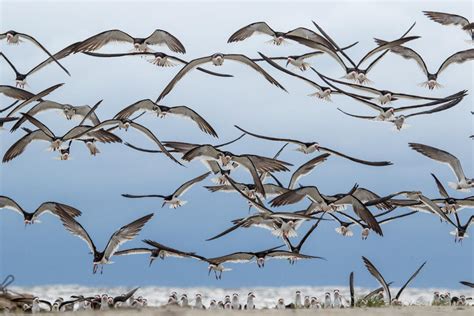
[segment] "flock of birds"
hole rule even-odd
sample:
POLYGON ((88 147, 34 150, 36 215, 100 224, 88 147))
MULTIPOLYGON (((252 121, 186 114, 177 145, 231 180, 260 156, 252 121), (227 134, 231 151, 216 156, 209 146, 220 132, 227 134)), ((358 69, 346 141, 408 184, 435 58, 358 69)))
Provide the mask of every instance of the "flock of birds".
MULTIPOLYGON (((0 93, 17 100, 0 111, 9 113, 0 118, 0 125, 12 124, 11 133, 20 130, 25 133, 4 153, 3 163, 7 163, 24 153, 29 144, 38 141, 47 141, 52 151, 58 152, 60 160, 69 160, 72 143, 83 143, 94 157, 100 152, 96 143, 123 143, 116 131, 133 128, 155 143, 158 149, 144 149, 125 142, 130 147, 140 151, 161 153, 179 165, 196 160, 200 161, 210 170, 180 185, 175 191, 164 194, 122 194, 127 198, 158 198, 171 208, 181 207, 186 203, 182 196, 193 186, 214 174, 214 184, 205 187, 211 192, 235 192, 256 212, 246 217, 235 219, 229 228, 207 240, 215 240, 241 228, 258 227, 267 229, 282 240, 282 245, 256 252, 242 251, 211 258, 204 257, 194 252, 180 250, 146 239, 143 247, 118 250, 124 243, 135 238, 154 214, 146 215, 122 227, 113 233, 104 249, 99 251, 86 229, 77 221, 82 212, 71 206, 51 201, 43 203, 33 212, 26 211, 10 197, 0 195, 0 207, 13 210, 23 217, 25 224, 34 224, 46 212, 58 217, 67 231, 85 241, 93 256, 93 273, 109 263, 114 256, 145 254, 149 256, 151 265, 154 260, 168 257, 189 258, 207 263, 209 273, 220 279, 230 263, 254 262, 262 269, 268 259, 283 259, 292 264, 299 260, 320 259, 324 258, 302 253, 302 247, 321 222, 337 222, 336 232, 344 236, 353 236, 352 227, 360 227, 362 239, 367 239, 371 231, 383 237, 381 225, 422 212, 438 217, 452 227, 456 242, 464 239, 474 216, 462 224, 459 215, 460 210, 474 207, 474 197, 456 198, 451 196, 436 175, 432 174, 440 194, 438 198, 428 198, 419 191, 402 191, 383 196, 356 185, 346 192, 329 195, 320 192, 316 186, 301 186, 299 181, 331 157, 339 157, 353 163, 379 167, 391 165, 391 161, 371 161, 355 157, 316 142, 286 138, 281 135, 267 135, 235 126, 243 134, 236 139, 217 145, 168 141, 162 143, 150 129, 137 122, 144 113, 151 112, 159 117, 176 116, 192 120, 202 132, 216 138, 218 134, 202 116, 187 106, 170 107, 159 104, 176 86, 181 79, 193 69, 218 77, 232 77, 232 75, 214 72, 201 67, 208 65, 221 66, 227 59, 250 67, 277 88, 287 91, 278 81, 259 65, 264 63, 308 83, 317 90, 312 96, 328 101, 332 94, 342 94, 374 110, 374 116, 363 116, 340 111, 354 118, 390 122, 400 131, 409 117, 432 114, 450 109, 460 103, 467 94, 467 89, 442 98, 410 94, 369 87, 368 73, 388 52, 416 62, 428 78, 424 85, 430 89, 439 88, 438 77, 450 65, 463 63, 474 59, 474 48, 453 53, 443 62, 436 72, 430 72, 421 56, 407 45, 420 37, 408 35, 415 23, 399 39, 389 40, 376 39, 376 46, 356 63, 347 53, 357 42, 342 48, 314 21, 315 31, 302 27, 286 32, 274 31, 266 22, 256 22, 243 27, 229 37, 229 43, 242 41, 256 34, 264 34, 270 37, 270 42, 278 46, 288 41, 299 43, 312 51, 298 56, 272 57, 259 53, 261 58, 250 58, 242 54, 226 54, 218 53, 188 61, 166 53, 153 51, 149 46, 164 45, 174 53, 185 53, 186 49, 176 37, 163 30, 156 30, 146 38, 134 37, 120 30, 105 31, 70 45, 55 54, 51 53, 32 36, 11 30, 0 35, 0 40, 4 39, 10 44, 19 44, 24 41, 32 42, 47 54, 48 58, 26 73, 18 71, 14 63, 1 51, 1 56, 15 73, 16 86, 0 85, 0 93), (24 89, 27 78, 50 64, 55 64, 70 76, 69 71, 60 63, 62 59, 78 53, 103 58, 113 58, 125 56, 151 56, 150 62, 159 67, 183 66, 155 100, 143 99, 125 107, 110 119, 100 120, 96 112, 102 101, 92 105, 75 106, 44 99, 64 84, 57 84, 35 94, 24 89), (282 144, 281 148, 273 157, 234 153, 223 149, 245 136, 282 144), (55 133, 34 116, 49 110, 60 110, 68 121, 78 116, 81 122, 62 135, 55 133), (288 184, 283 184, 274 173, 288 172, 293 165, 278 158, 287 146, 295 146, 296 150, 306 155, 319 154, 294 170, 288 184), (328 54, 343 68, 343 80, 334 79, 317 71, 307 60, 321 54, 328 54), (132 52, 107 54, 98 52, 102 47, 117 42, 125 42, 133 45, 132 52), (297 203, 305 199, 309 205, 300 211, 284 212, 269 209, 297 203), (232 174, 238 167, 247 171, 253 180, 249 183, 241 183, 234 180, 232 174), (296 245, 292 240, 304 222, 315 222, 296 245), (314 81, 296 72, 305 72, 310 69, 317 75, 314 81), (391 104, 405 99, 416 104, 395 107, 391 104), (393 215, 394 210, 399 207, 410 208, 409 212, 393 215), (296 68, 294 72, 279 64, 282 60, 296 68), (361 66, 372 60, 366 68, 361 66), (350 92, 347 88, 362 93, 350 92)), ((409 143, 410 148, 431 159, 451 166, 457 181, 449 183, 449 187, 460 192, 467 192, 474 187, 474 180, 466 176, 458 158, 445 150, 420 143, 409 143)), ((458 25, 474 39, 473 23, 458 15, 427 11, 425 15, 434 21, 446 25, 458 25)), ((399 294, 392 301, 388 285, 370 261, 363 259, 369 270, 381 283, 389 304, 398 302, 399 294)), ((101 305, 127 301, 100 297, 101 305)), ((82 299, 91 305, 100 298, 82 299)))
MULTIPOLYGON (((256 294, 252 291, 247 294, 246 303, 242 304, 238 293, 226 295, 222 301, 210 297, 207 306, 204 302, 204 295, 196 292, 194 299, 189 298, 187 294, 183 293, 179 296, 177 292, 171 292, 166 302, 158 306, 165 309, 181 308, 203 310, 246 310, 267 309, 271 308, 279 310, 293 309, 321 309, 367 307, 377 307, 384 306, 387 298, 389 305, 402 306, 403 304, 400 298, 403 292, 416 277, 425 265, 426 261, 414 272, 397 292, 393 299, 389 287, 393 282, 387 283, 382 275, 368 258, 362 257, 363 262, 370 274, 379 282, 381 286, 366 294, 356 295, 354 283, 354 271, 349 274, 349 294, 347 298, 339 289, 335 289, 331 292, 325 292, 323 298, 307 295, 303 296, 301 291, 296 290, 293 302, 286 304, 284 298, 278 298, 274 306, 257 307, 256 294)), ((135 288, 125 293, 115 296, 110 295, 106 293, 87 296, 80 294, 71 295, 67 301, 60 296, 52 302, 27 294, 21 294, 6 288, 14 281, 14 277, 9 275, 0 286, 0 310, 7 312, 13 312, 20 311, 32 313, 49 312, 65 312, 95 310, 103 311, 113 309, 143 309, 149 306, 147 298, 135 295, 139 288, 135 288)), ((435 290, 431 303, 432 306, 466 306, 472 303, 473 298, 464 295, 452 296, 450 292, 441 293, 435 290)), ((461 281, 460 283, 474 289, 474 284, 466 281, 461 281)))

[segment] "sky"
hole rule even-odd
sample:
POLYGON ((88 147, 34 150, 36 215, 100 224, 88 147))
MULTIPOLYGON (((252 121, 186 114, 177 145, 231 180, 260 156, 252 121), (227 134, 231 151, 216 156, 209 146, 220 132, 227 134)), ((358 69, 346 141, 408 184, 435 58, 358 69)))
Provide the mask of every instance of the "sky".
MULTIPOLYGON (((261 65, 287 89, 288 93, 272 86, 249 67, 226 61, 220 69, 208 64, 207 69, 233 74, 234 78, 220 78, 193 71, 183 78, 161 103, 168 106, 187 105, 204 117, 220 135, 218 140, 204 134, 190 121, 174 118, 159 119, 149 113, 138 121, 152 130, 160 140, 218 144, 240 136, 235 124, 260 134, 313 141, 356 157, 372 160, 390 160, 394 165, 387 167, 369 167, 332 156, 300 182, 304 185, 315 185, 325 194, 347 192, 355 183, 383 195, 402 190, 421 190, 426 196, 435 198, 439 195, 430 174, 435 173, 445 185, 455 179, 450 169, 411 150, 407 143, 417 142, 445 149, 460 158, 467 176, 474 176, 472 151, 472 95, 468 95, 458 106, 438 114, 408 120, 409 128, 396 133, 389 124, 359 120, 342 115, 337 108, 363 115, 373 114, 370 109, 346 97, 333 96, 331 103, 306 96, 314 91, 312 87, 267 65, 261 65)), ((458 288, 460 280, 474 280, 473 239, 468 237, 462 244, 455 244, 450 227, 434 216, 421 213, 383 226, 384 238, 373 235, 363 242, 357 227, 352 238, 342 237, 335 232, 336 222, 322 223, 303 248, 303 253, 325 257, 328 261, 310 260, 291 266, 285 261, 269 261, 263 270, 252 264, 231 264, 220 282, 207 276, 207 264, 193 260, 169 259, 157 262, 149 269, 147 256, 112 258, 115 263, 105 267, 103 275, 92 275, 92 258, 85 243, 65 230, 57 218, 47 215, 41 218, 42 223, 25 228, 21 218, 10 210, 0 210, 0 279, 7 274, 16 275, 16 285, 77 284, 92 286, 135 285, 239 287, 307 285, 317 286, 346 284, 351 271, 355 272, 357 286, 374 287, 378 285, 365 269, 360 256, 367 256, 389 280, 400 286, 423 261, 429 261, 412 286, 458 288)), ((375 46, 373 38, 393 39, 399 37, 414 21, 418 22, 410 34, 422 36, 408 45, 420 53, 433 71, 452 53, 470 48, 467 35, 455 27, 446 27, 431 21, 422 14, 422 10, 445 11, 474 18, 472 1, 433 1, 365 2, 361 1, 265 2, 90 2, 0 1, 1 31, 12 29, 33 35, 53 53, 72 43, 108 29, 120 29, 136 36, 147 36, 158 28, 166 30, 180 39, 188 51, 182 58, 189 60, 217 52, 240 53, 256 59, 259 51, 269 56, 283 56, 306 53, 308 49, 295 43, 278 47, 265 43, 269 38, 259 35, 238 43, 227 44, 227 38, 240 27, 256 21, 265 21, 275 29, 285 31, 301 26, 313 29, 312 20, 316 21, 342 46, 358 41, 348 52, 356 61, 375 46)), ((238 230, 211 243, 204 240, 231 226, 230 220, 248 215, 247 205, 237 194, 209 193, 202 185, 212 185, 210 178, 185 194, 188 204, 176 210, 161 207, 161 201, 152 199, 124 199, 121 194, 169 194, 184 182, 205 172, 205 167, 196 160, 181 167, 161 155, 138 152, 119 144, 99 145, 101 153, 93 158, 81 144, 73 144, 71 161, 57 161, 55 153, 47 152, 45 141, 29 145, 21 156, 0 167, 0 193, 12 198, 27 210, 34 211, 43 201, 56 201, 74 206, 84 212, 79 220, 92 237, 98 248, 102 249, 115 229, 151 212, 156 214, 136 239, 123 245, 121 249, 143 246, 141 239, 152 239, 169 246, 211 257, 238 251, 258 251, 282 244, 267 231, 256 228, 238 230)), ((130 57, 105 59, 76 54, 61 61, 71 74, 70 78, 54 63, 30 77, 27 89, 36 92, 58 83, 66 83, 47 99, 77 105, 92 104, 104 99, 97 112, 101 121, 110 118, 126 106, 138 100, 156 97, 180 68, 157 68, 141 58, 130 57)), ((473 90, 473 63, 450 66, 438 79, 444 88, 432 92, 417 85, 426 80, 414 62, 388 53, 369 74, 374 87, 424 95, 445 96, 463 89, 473 90)), ((3 41, 0 48, 21 71, 27 71, 47 56, 30 43, 10 47, 3 41)), ((246 137, 226 148, 233 152, 273 156, 282 144, 246 137)), ((36 116, 57 134, 64 133, 76 124, 53 112, 45 112, 36 116)), ((338 78, 345 73, 330 57, 323 55, 310 59, 312 66, 327 76, 338 78)), ((117 133, 123 140, 138 146, 154 149, 154 144, 133 130, 117 133)), ((291 146, 279 157, 297 167, 315 156, 298 153, 291 146)), ((1 153, 5 152, 23 133, 0 132, 1 153)), ((2 62, 0 83, 14 85, 14 73, 2 62)), ((122 44, 113 44, 103 48, 101 52, 125 52, 132 47, 122 44)), ((252 181, 245 171, 237 171, 234 177, 240 181, 252 181)), ((305 208, 309 202, 305 201, 283 210, 293 211, 305 208)), ((11 99, 1 96, 1 107, 11 104, 11 99)), ((464 222, 472 213, 465 209, 460 215, 464 222)), ((291 172, 277 175, 286 184, 291 172)), ((449 189, 449 193, 458 198, 467 195, 449 189)), ((305 76, 317 81, 315 74, 306 71, 305 76)), ((300 229, 300 236, 309 228, 307 223, 300 229)), ((171 54, 165 46, 154 48, 171 54)), ((409 100, 395 105, 410 105, 409 100)), ((408 211, 399 208, 396 215, 408 211)))

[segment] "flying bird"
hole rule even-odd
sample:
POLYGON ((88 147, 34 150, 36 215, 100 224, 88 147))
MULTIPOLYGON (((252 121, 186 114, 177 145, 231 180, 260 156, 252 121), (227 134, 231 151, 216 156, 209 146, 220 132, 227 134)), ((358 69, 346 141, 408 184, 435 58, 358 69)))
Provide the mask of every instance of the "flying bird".
POLYGON ((401 300, 400 302, 400 297, 403 291, 409 284, 419 273, 426 263, 426 261, 415 271, 407 281, 400 289, 393 300, 390 291, 389 286, 385 280, 382 275, 377 269, 366 257, 362 257, 363 260, 366 267, 371 274, 380 284, 383 288, 385 293, 387 296, 389 305, 393 304, 396 305, 402 305, 401 300))
POLYGON ((415 24, 413 24, 405 34, 399 39, 389 42, 385 42, 383 46, 379 45, 379 46, 371 50, 362 57, 357 64, 342 50, 339 47, 323 29, 313 21, 315 26, 323 35, 336 49, 328 47, 312 41, 311 40, 295 37, 290 37, 293 39, 306 46, 325 52, 336 60, 346 73, 344 78, 357 81, 361 84, 367 83, 371 81, 367 78, 367 74, 375 65, 379 61, 385 56, 387 49, 398 46, 415 39, 419 38, 419 36, 415 36, 405 37, 415 24), (362 69, 361 66, 364 62, 374 55, 383 51, 385 51, 368 65, 367 69, 362 69), (339 52, 350 62, 351 66, 347 66, 337 52, 339 52))
POLYGON ((186 106, 178 106, 170 107, 158 104, 149 99, 143 99, 145 100, 140 100, 128 106, 115 115, 114 118, 120 120, 124 119, 128 119, 134 113, 138 111, 146 111, 151 112, 157 115, 158 117, 163 118, 167 116, 176 116, 191 120, 198 125, 199 129, 208 134, 214 137, 218 137, 217 134, 210 124, 201 116, 196 112, 190 108, 186 106))
MULTIPOLYGON (((159 67, 173 67, 177 65, 177 64, 171 61, 176 61, 183 64, 187 64, 188 62, 178 57, 169 55, 162 52, 154 52, 147 51, 143 52, 139 52, 117 53, 112 53, 108 54, 104 53, 82 52, 87 55, 97 57, 108 58, 128 56, 153 56, 154 58, 147 61, 159 67)), ((212 75, 220 77, 232 77, 234 75, 217 73, 200 67, 195 68, 202 72, 212 75)))
POLYGON ((199 182, 203 181, 211 172, 206 172, 208 173, 203 174, 184 183, 171 194, 169 195, 140 195, 122 194, 123 197, 130 198, 145 198, 149 197, 158 198, 162 198, 163 202, 162 207, 169 203, 169 207, 175 209, 182 206, 188 202, 178 199, 184 194, 194 185, 199 182))
MULTIPOLYGON (((437 81, 440 74, 449 66, 453 64, 460 64, 474 59, 474 49, 469 49, 457 52, 451 55, 443 61, 439 67, 436 72, 432 73, 429 71, 425 62, 421 56, 414 50, 410 48, 404 46, 398 45, 390 48, 390 52, 391 52, 404 58, 405 59, 411 59, 415 61, 427 78, 427 81, 420 84, 422 86, 428 87, 431 90, 442 87, 437 81)), ((374 39, 378 45, 386 45, 387 42, 379 39, 374 39)))
POLYGON ((59 216, 60 211, 58 211, 59 207, 71 217, 76 217, 81 215, 80 211, 70 206, 61 203, 48 201, 41 204, 35 211, 31 213, 26 211, 16 202, 12 199, 6 196, 0 196, 0 209, 8 209, 12 210, 22 216, 24 220, 25 226, 41 222, 38 219, 44 214, 48 213, 55 216, 59 216))
MULTIPOLYGON (((290 55, 286 57, 266 57, 272 61, 277 60, 285 60, 286 62, 286 67, 290 64, 301 71, 305 71, 309 69, 311 67, 309 63, 305 61, 305 60, 318 55, 323 54, 323 52, 319 51, 315 51, 307 53, 300 55, 290 55)), ((251 59, 256 62, 265 61, 266 59, 262 56, 262 58, 258 59, 251 59)), ((264 54, 258 53, 262 55, 264 54)))
MULTIPOLYGON (((49 64, 54 60, 50 58, 49 58, 43 61, 28 71, 29 72, 23 73, 19 72, 10 60, 1 52, 0 53, 0 54, 4 59, 13 71, 15 74, 16 86, 20 88, 24 88, 27 83, 26 78, 27 80, 27 77, 35 73, 49 64)), ((70 77, 70 73, 66 70, 65 71, 70 77)))
POLYGON ((208 56, 195 59, 186 64, 175 76, 164 89, 161 93, 157 100, 157 102, 163 99, 166 95, 170 93, 173 88, 177 83, 180 80, 190 71, 196 67, 202 64, 210 62, 215 66, 222 66, 225 60, 229 60, 238 62, 246 65, 250 67, 262 75, 267 81, 285 91, 287 90, 275 79, 271 76, 256 63, 246 56, 241 54, 231 54, 215 53, 215 54, 208 56))
POLYGON ((93 274, 97 272, 99 266, 101 266, 101 275, 103 271, 103 265, 111 263, 110 259, 122 244, 133 239, 137 236, 144 226, 153 216, 153 213, 140 218, 122 227, 111 236, 104 250, 105 251, 98 251, 90 236, 80 223, 64 212, 60 212, 59 215, 64 226, 71 234, 80 238, 85 241, 93 255, 93 274))
POLYGON ((447 164, 455 174, 457 178, 457 183, 451 182, 448 183, 451 188, 463 192, 469 192, 474 186, 474 179, 466 177, 462 168, 461 163, 458 158, 448 152, 437 148, 422 144, 416 143, 409 143, 409 146, 414 150, 420 153, 425 156, 441 163, 447 164))
POLYGON ((118 256, 138 254, 148 254, 150 257, 149 266, 151 266, 155 259, 159 258, 163 260, 167 257, 186 258, 192 257, 196 253, 185 252, 169 247, 152 240, 143 240, 143 242, 154 248, 133 248, 119 251, 115 252, 114 256, 118 256))
MULTIPOLYGON (((88 105, 75 106, 70 104, 64 103, 60 103, 52 101, 42 101, 37 104, 25 113, 32 117, 42 112, 50 110, 54 110, 59 111, 64 115, 67 120, 71 120, 76 117, 83 118, 89 113, 88 120, 94 125, 98 125, 100 122, 95 112, 91 112, 92 107, 88 105)), ((24 116, 18 120, 12 128, 11 131, 12 132, 18 129, 23 123, 27 121, 27 118, 24 116)), ((99 104, 103 101, 101 100, 95 104, 99 104)))
POLYGON ((440 12, 430 11, 422 11, 430 20, 434 21, 443 25, 451 25, 458 26, 469 34, 471 38, 471 42, 474 41, 474 22, 471 22, 466 18, 460 15, 453 14, 440 12))
POLYGON ((17 45, 26 40, 33 43, 34 45, 38 47, 46 53, 49 57, 53 59, 56 64, 60 67, 67 73, 69 74, 68 70, 56 60, 54 56, 37 40, 32 36, 24 33, 18 32, 13 30, 9 30, 9 31, 2 33, 0 33, 0 40, 6 39, 7 43, 10 44, 17 45))
POLYGON ((439 192, 442 198, 440 199, 433 199, 433 202, 440 203, 444 204, 444 207, 441 207, 444 212, 449 214, 454 213, 464 208, 474 208, 474 197, 461 198, 463 199, 451 197, 447 192, 440 180, 436 176, 435 174, 431 173, 431 174, 434 179, 437 186, 439 192))
POLYGON ((385 166, 393 164, 388 161, 373 162, 359 159, 344 154, 329 148, 322 146, 317 142, 303 142, 298 140, 286 138, 280 138, 260 135, 247 131, 236 125, 233 125, 238 129, 243 132, 254 137, 272 141, 285 142, 294 144, 298 145, 297 151, 299 151, 305 154, 309 154, 313 153, 317 151, 321 151, 329 153, 352 161, 358 163, 373 166, 385 166))
MULTIPOLYGON (((55 151, 59 150, 63 143, 72 140, 79 140, 77 139, 88 140, 93 139, 100 142, 107 143, 113 143, 122 142, 122 140, 117 136, 107 131, 101 129, 91 130, 91 126, 82 125, 76 126, 71 129, 62 136, 57 136, 45 125, 33 117, 25 113, 22 114, 39 129, 32 131, 27 129, 27 134, 17 141, 8 149, 3 158, 2 162, 8 162, 21 154, 31 142, 40 140, 49 142, 51 150, 55 151)), ((68 154, 67 152, 65 159, 62 152, 61 155, 61 159, 66 161, 68 154)))
POLYGON ((96 34, 77 44, 73 49, 74 53, 81 52, 89 52, 98 50, 109 43, 118 42, 125 42, 133 44, 134 50, 138 52, 143 52, 152 51, 148 46, 159 45, 165 45, 174 52, 181 53, 185 53, 186 51, 182 43, 174 36, 168 32, 160 29, 157 29, 147 37, 143 38, 133 37, 127 33, 120 30, 115 29, 113 30, 109 30, 96 34))

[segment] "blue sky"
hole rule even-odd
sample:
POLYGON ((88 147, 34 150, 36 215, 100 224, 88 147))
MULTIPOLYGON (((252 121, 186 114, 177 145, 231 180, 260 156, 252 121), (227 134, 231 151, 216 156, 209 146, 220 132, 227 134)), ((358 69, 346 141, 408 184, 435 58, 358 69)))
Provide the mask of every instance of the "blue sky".
MULTIPOLYGON (((335 96, 330 104, 306 96, 314 92, 311 87, 264 64, 264 68, 286 87, 286 93, 270 85, 256 73, 242 65, 226 62, 222 68, 206 68, 232 74, 235 78, 218 78, 194 71, 187 75, 163 101, 164 106, 187 105, 205 117, 221 137, 218 141, 202 133, 191 122, 174 118, 158 119, 150 114, 139 121, 151 128, 161 140, 176 140, 197 143, 219 143, 238 136, 234 124, 262 134, 317 141, 326 146, 368 160, 392 160, 394 166, 379 168, 358 165, 334 156, 301 181, 305 185, 317 185, 323 193, 331 194, 348 191, 355 183, 382 194, 403 190, 420 190, 430 197, 439 196, 429 173, 433 172, 446 184, 454 179, 451 170, 408 149, 407 142, 419 142, 446 149, 460 158, 467 174, 473 176, 472 141, 471 94, 455 108, 443 113, 409 120, 411 128, 395 133, 389 125, 352 119, 336 111, 337 107, 360 114, 371 114, 367 108, 345 97, 335 96)), ((201 285, 225 287, 346 284, 349 273, 355 270, 357 286, 375 286, 376 282, 363 267, 361 255, 369 257, 387 278, 399 286, 424 260, 429 262, 413 285, 417 287, 458 287, 458 280, 473 280, 473 241, 471 237, 455 245, 448 226, 432 215, 420 214, 383 226, 384 237, 371 236, 363 242, 356 227, 354 238, 345 238, 335 234, 336 223, 323 223, 304 247, 304 253, 326 257, 329 261, 306 261, 290 267, 287 262, 271 261, 261 270, 254 264, 228 265, 234 269, 218 282, 207 274, 206 263, 172 259, 156 262, 150 269, 144 256, 113 258, 116 263, 105 267, 103 275, 91 275, 91 258, 85 243, 64 230, 58 219, 46 215, 40 224, 25 228, 20 217, 11 211, 0 211, 0 275, 15 274, 18 285, 47 284, 197 286, 201 285)), ((429 69, 435 69, 452 53, 472 47, 464 41, 468 36, 455 27, 444 27, 423 17, 422 10, 446 11, 474 18, 472 1, 333 2, 239 2, 101 2, 36 2, 0 1, 1 30, 13 29, 34 35, 52 52, 104 30, 116 28, 137 36, 146 36, 157 28, 168 30, 182 41, 188 53, 182 57, 188 60, 217 52, 240 53, 256 58, 258 50, 272 57, 303 53, 308 50, 296 44, 278 47, 263 43, 269 39, 258 35, 240 43, 226 44, 227 38, 237 29, 252 22, 265 21, 276 30, 288 30, 301 26, 312 28, 311 20, 317 21, 342 45, 360 41, 349 53, 357 60, 374 46, 373 38, 396 39, 416 20, 412 34, 423 37, 409 44, 427 60, 429 69)), ((210 242, 204 240, 228 227, 231 220, 247 215, 246 203, 237 195, 210 193, 200 186, 193 187, 184 197, 189 203, 178 210, 160 209, 161 201, 124 199, 120 194, 170 193, 183 182, 205 172, 203 165, 196 161, 181 167, 162 156, 137 152, 120 145, 99 145, 102 153, 92 158, 81 144, 73 145, 72 160, 64 162, 53 159, 57 154, 45 152, 46 142, 30 145, 22 156, 0 167, 0 191, 28 210, 34 210, 40 203, 50 200, 69 204, 83 211, 79 220, 90 233, 98 248, 104 247, 111 234, 122 225, 151 212, 156 214, 137 239, 122 247, 142 246, 141 239, 148 238, 185 251, 194 251, 205 256, 217 256, 236 251, 265 249, 281 243, 267 231, 259 229, 238 230, 222 239, 210 242)), ((69 78, 53 64, 29 78, 29 91, 39 91, 56 83, 65 82, 49 99, 79 105, 104 100, 97 112, 101 120, 109 118, 127 105, 144 98, 155 99, 179 68, 157 68, 140 58, 102 59, 77 54, 61 61, 73 74, 69 78)), ((473 87, 473 63, 449 67, 438 79, 444 89, 432 91, 416 86, 426 79, 414 63, 388 53, 369 75, 375 87, 420 94, 442 96, 473 87)), ((9 47, 2 41, 0 48, 23 72, 41 61, 46 55, 30 44, 9 47)), ((227 149, 235 153, 253 153, 272 156, 281 145, 246 137, 227 149)), ((317 70, 335 79, 343 75, 341 68, 325 55, 309 60, 317 70)), ((71 128, 75 122, 67 121, 55 113, 45 112, 37 117, 59 134, 71 128)), ((118 132, 125 141, 151 149, 154 145, 139 134, 118 132)), ((297 166, 312 158, 287 149, 280 158, 297 166)), ((2 153, 23 134, 2 131, 0 135, 2 153)), ((12 72, 2 63, 1 84, 14 84, 12 72)), ((102 51, 121 52, 131 49, 126 45, 110 45, 102 51)), ((241 181, 250 181, 247 173, 240 171, 234 175, 241 181)), ((296 210, 307 206, 305 201, 287 210, 296 210)), ((291 173, 278 175, 287 184, 291 173)), ((12 103, 3 96, 0 100, 2 106, 12 103)), ((465 221, 471 213, 466 209, 461 215, 465 221)), ((462 197, 462 193, 449 191, 453 196, 462 197)))

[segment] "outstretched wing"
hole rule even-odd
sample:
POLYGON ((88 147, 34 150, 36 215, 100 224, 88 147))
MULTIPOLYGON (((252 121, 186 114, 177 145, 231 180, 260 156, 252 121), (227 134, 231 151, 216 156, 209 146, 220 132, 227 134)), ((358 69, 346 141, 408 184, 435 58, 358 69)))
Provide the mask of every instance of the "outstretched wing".
POLYGON ((178 197, 182 195, 188 190, 195 184, 205 179, 211 172, 207 172, 207 173, 201 175, 188 181, 183 184, 175 191, 173 195, 178 196, 178 197))
POLYGON ((180 116, 186 118, 190 119, 195 122, 202 131, 212 136, 217 137, 218 137, 216 132, 208 122, 201 116, 196 112, 190 108, 186 106, 174 106, 176 107, 171 107, 167 112, 167 113, 180 116))
POLYGON ((427 262, 425 261, 413 274, 407 281, 400 289, 396 295, 395 299, 398 300, 400 296, 403 291, 408 285, 418 274, 427 262))
POLYGON ((169 49, 175 52, 181 53, 185 53, 186 51, 182 43, 174 36, 170 33, 166 31, 160 29, 156 29, 147 39, 146 37, 145 43, 149 45, 158 45, 162 44, 166 45, 169 49))
POLYGON ((383 288, 388 298, 388 301, 390 305, 392 300, 391 295, 388 284, 387 283, 381 274, 377 269, 366 257, 362 256, 362 258, 366 267, 372 276, 374 276, 381 285, 383 288))
POLYGON ((119 246, 128 241, 131 240, 137 236, 143 227, 153 216, 153 214, 149 214, 136 220, 131 223, 126 225, 122 227, 112 235, 104 251, 104 258, 108 259, 113 256, 119 247, 119 246))
POLYGON ((227 42, 229 43, 233 42, 242 41, 250 37, 251 36, 256 33, 261 33, 266 34, 270 36, 274 36, 275 35, 275 31, 265 22, 255 22, 243 27, 242 28, 238 30, 230 36, 227 42))
POLYGON ((115 29, 106 31, 105 31, 90 37, 87 39, 77 44, 73 49, 74 53, 81 52, 95 51, 101 48, 107 44, 113 42, 126 42, 133 43, 134 38, 128 34, 120 30, 115 29))
POLYGON ((438 75, 450 65, 454 63, 456 63, 460 64, 474 59, 474 49, 467 49, 469 50, 460 51, 455 53, 450 56, 442 63, 437 72, 438 75))
POLYGON ((72 217, 62 210, 61 206, 58 205, 57 213, 67 231, 85 241, 92 253, 96 253, 96 248, 92 240, 87 232, 79 222, 78 222, 72 217))

